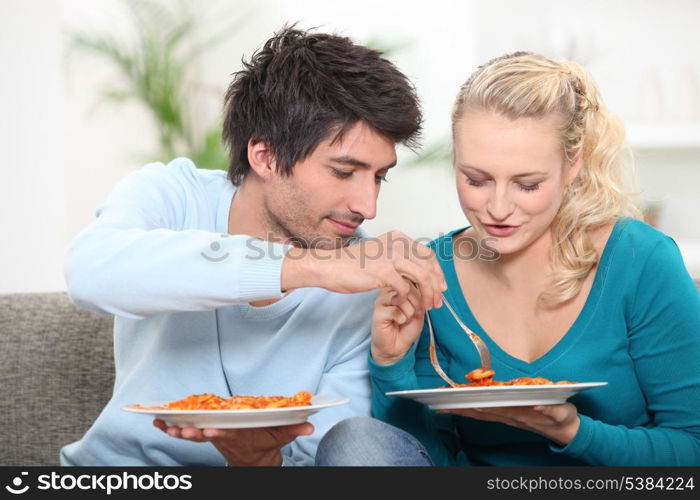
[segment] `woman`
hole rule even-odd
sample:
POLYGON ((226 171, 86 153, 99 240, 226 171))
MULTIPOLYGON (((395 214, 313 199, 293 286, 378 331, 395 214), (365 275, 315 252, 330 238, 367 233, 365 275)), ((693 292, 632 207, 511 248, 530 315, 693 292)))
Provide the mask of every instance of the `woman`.
MULTIPOLYGON (((405 304, 391 305, 392 290, 382 290, 374 312, 370 366, 373 380, 373 410, 375 417, 411 433, 423 444, 435 465, 700 465, 700 299, 673 240, 639 220, 636 209, 623 189, 631 163, 625 147, 623 126, 605 108, 591 75, 575 62, 556 62, 536 54, 519 52, 497 58, 480 67, 460 89, 452 114, 456 184, 461 206, 471 225, 431 242, 449 285, 445 296, 464 322, 484 339, 490 351, 497 380, 541 376, 551 380, 606 381, 608 385, 587 390, 558 405, 453 410, 436 413, 411 400, 385 396, 385 392, 445 386, 429 363, 429 340, 416 290, 405 304), (474 259, 475 244, 486 251, 474 259)), ((453 380, 466 382, 463 375, 480 366, 479 355, 445 307, 430 311, 441 365, 453 380)), ((391 441, 411 438, 391 427, 391 441)), ((332 446, 319 449, 319 461, 324 460, 332 446)), ((337 440, 340 433, 331 431, 327 441, 337 440)))

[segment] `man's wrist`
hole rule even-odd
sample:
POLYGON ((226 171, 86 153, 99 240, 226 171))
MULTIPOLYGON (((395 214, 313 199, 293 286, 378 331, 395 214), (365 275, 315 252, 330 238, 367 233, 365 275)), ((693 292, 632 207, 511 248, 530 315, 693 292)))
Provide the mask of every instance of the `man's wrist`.
POLYGON ((252 460, 241 460, 237 458, 226 459, 226 467, 277 467, 282 466, 283 460, 281 452, 277 451, 276 453, 270 453, 252 460))
POLYGON ((322 273, 319 267, 320 260, 313 257, 315 252, 323 252, 323 250, 317 249, 312 252, 304 248, 294 247, 289 250, 285 256, 281 272, 281 292, 298 288, 313 287, 322 287, 321 279, 322 273))

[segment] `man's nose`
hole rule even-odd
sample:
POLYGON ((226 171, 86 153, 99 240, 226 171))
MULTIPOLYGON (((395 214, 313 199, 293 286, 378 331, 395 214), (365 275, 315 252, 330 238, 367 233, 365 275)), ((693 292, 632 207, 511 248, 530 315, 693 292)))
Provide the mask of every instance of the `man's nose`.
POLYGON ((487 210, 489 214, 494 220, 494 222, 498 222, 506 220, 513 212, 514 208, 514 204, 510 198, 506 188, 500 189, 498 186, 490 195, 487 205, 487 210))
POLYGON ((349 209, 353 212, 359 215, 364 219, 372 219, 376 217, 376 207, 379 188, 373 178, 371 183, 367 182, 363 182, 361 185, 355 186, 349 204, 349 209))

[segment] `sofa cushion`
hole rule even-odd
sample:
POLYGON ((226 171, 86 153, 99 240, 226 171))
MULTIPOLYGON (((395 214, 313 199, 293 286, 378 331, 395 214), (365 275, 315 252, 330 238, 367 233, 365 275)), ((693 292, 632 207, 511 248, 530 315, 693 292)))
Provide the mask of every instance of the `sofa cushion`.
POLYGON ((0 465, 58 465, 59 448, 80 438, 94 421, 109 399, 113 388, 114 372, 112 341, 113 318, 79 310, 71 302, 66 293, 0 294, 0 410, 4 432, 0 434, 0 465))

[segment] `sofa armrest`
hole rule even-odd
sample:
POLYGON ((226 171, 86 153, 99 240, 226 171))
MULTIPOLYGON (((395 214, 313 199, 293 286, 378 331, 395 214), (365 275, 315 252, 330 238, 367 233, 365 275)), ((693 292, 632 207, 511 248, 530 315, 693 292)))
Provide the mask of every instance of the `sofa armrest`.
POLYGON ((0 294, 0 413, 4 426, 0 439, 0 465, 59 465, 59 448, 80 438, 95 420, 111 396, 114 378, 112 339, 113 331, 113 318, 79 310, 71 302, 66 293, 0 294))

